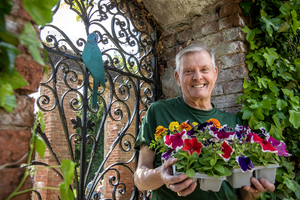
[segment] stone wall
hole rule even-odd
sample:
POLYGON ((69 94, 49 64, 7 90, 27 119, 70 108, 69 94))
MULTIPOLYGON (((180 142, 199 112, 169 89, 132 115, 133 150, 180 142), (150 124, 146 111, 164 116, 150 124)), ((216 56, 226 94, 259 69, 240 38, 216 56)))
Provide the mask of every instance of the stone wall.
POLYGON ((213 8, 202 15, 193 17, 189 24, 179 25, 164 31, 162 40, 165 50, 161 57, 161 60, 166 63, 166 67, 162 70, 161 79, 162 77, 162 88, 163 98, 171 98, 181 95, 180 89, 176 83, 174 78, 175 62, 175 55, 186 46, 193 43, 202 43, 214 50, 216 57, 216 64, 219 70, 218 79, 212 94, 212 101, 217 108, 235 114, 241 109, 235 102, 237 97, 243 93, 243 78, 247 76, 248 72, 245 63, 247 48, 246 42, 244 39, 244 34, 241 29, 244 27, 247 22, 246 18, 243 15, 238 1, 234 0, 223 5, 218 8, 213 8))
MULTIPOLYGON (((25 78, 29 85, 15 91, 15 93, 17 100, 17 108, 14 109, 13 113, 9 113, 0 107, 0 158, 1 156, 0 166, 6 165, 6 168, 0 170, 0 195, 1 199, 5 199, 16 189, 24 175, 25 169, 20 167, 20 165, 27 162, 29 149, 29 144, 31 136, 31 129, 34 119, 34 99, 27 96, 30 94, 38 91, 39 83, 41 79, 43 68, 32 59, 27 48, 19 44, 18 49, 20 53, 15 61, 15 69, 25 78)), ((24 9, 21 0, 14 0, 14 5, 11 14, 6 17, 6 26, 7 30, 15 34, 20 34, 25 23, 32 22, 32 20, 28 13, 24 9)), ((32 181, 29 175, 20 190, 24 190, 32 187, 32 181)), ((22 199, 31 199, 31 193, 24 193, 13 198, 13 200, 22 199)))

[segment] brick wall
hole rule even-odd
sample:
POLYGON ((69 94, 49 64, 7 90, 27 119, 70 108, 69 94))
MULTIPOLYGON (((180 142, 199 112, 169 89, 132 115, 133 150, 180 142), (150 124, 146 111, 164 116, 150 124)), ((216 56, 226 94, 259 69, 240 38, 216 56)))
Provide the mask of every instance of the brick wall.
MULTIPOLYGON (((121 132, 122 127, 128 123, 128 118, 130 118, 136 113, 133 113, 134 109, 135 101, 135 95, 132 87, 129 91, 130 96, 129 96, 128 100, 125 100, 127 94, 123 95, 119 92, 118 88, 120 84, 116 83, 114 86, 116 91, 116 95, 126 103, 126 105, 122 103, 117 102, 113 104, 111 108, 111 112, 113 118, 108 117, 105 125, 104 148, 104 158, 109 151, 111 146, 117 137, 119 132, 121 132), (113 113, 117 109, 121 109, 123 112, 123 118, 119 121, 114 119, 118 119, 120 116, 113 113), (127 106, 130 111, 130 117, 126 108, 127 106)), ((126 187, 126 191, 122 196, 118 191, 118 189, 123 189, 122 186, 119 186, 115 194, 117 200, 125 200, 130 199, 132 194, 134 185, 133 176, 132 172, 134 171, 135 162, 133 161, 127 164, 123 165, 119 165, 112 167, 120 173, 120 183, 123 183, 126 187)), ((122 147, 126 150, 128 147, 123 143, 128 140, 131 144, 131 150, 125 153, 120 147, 118 143, 105 165, 105 168, 113 164, 118 163, 124 163, 130 160, 133 154, 133 148, 134 142, 133 138, 129 136, 125 136, 122 141, 122 147)), ((113 188, 109 183, 109 179, 112 175, 117 178, 117 172, 112 170, 105 174, 104 183, 104 194, 105 198, 112 198, 113 188)), ((135 138, 135 117, 129 121, 133 121, 125 133, 131 133, 135 138)), ((106 101, 109 102, 110 95, 109 91, 105 96, 106 101)), ((117 183, 113 180, 113 184, 117 183)), ((115 101, 116 97, 112 100, 115 101)))
POLYGON ((216 57, 216 64, 219 70, 219 76, 212 94, 212 101, 215 105, 218 108, 234 114, 239 111, 240 107, 235 102, 237 97, 243 93, 243 78, 248 76, 248 72, 245 63, 247 48, 246 42, 244 39, 244 34, 241 29, 244 27, 247 22, 246 18, 243 15, 239 4, 240 0, 233 0, 228 2, 220 7, 213 9, 207 10, 207 12, 201 16, 195 16, 189 24, 181 25, 168 30, 164 31, 162 40, 165 47, 165 51, 161 57, 161 60, 166 63, 166 67, 164 68, 161 76, 162 78, 162 86, 163 98, 170 98, 181 95, 180 89, 177 85, 174 79, 175 61, 175 55, 183 48, 192 43, 202 43, 214 50, 216 57))
MULTIPOLYGON (((64 159, 72 160, 70 156, 67 140, 65 135, 65 131, 62 124, 64 120, 60 117, 59 110, 59 104, 65 117, 67 125, 67 129, 69 136, 75 133, 75 129, 72 129, 73 125, 70 121, 71 118, 76 119, 76 112, 70 108, 69 103, 71 99, 76 98, 77 94, 73 92, 66 93, 69 89, 66 85, 64 81, 64 76, 65 74, 63 68, 60 66, 56 66, 58 67, 57 72, 53 74, 55 75, 57 80, 56 83, 56 88, 57 92, 58 100, 56 107, 51 111, 43 112, 44 117, 46 126, 45 129, 45 133, 50 143, 53 150, 57 157, 60 162, 64 159)), ((58 188, 62 181, 58 175, 54 171, 50 169, 42 169, 37 171, 35 175, 34 186, 37 187, 53 187, 58 188)), ((49 104, 44 105, 41 103, 42 108, 46 110, 51 110, 54 106, 54 102, 55 100, 54 95, 47 87, 41 86, 40 91, 41 95, 47 95, 50 100, 49 104)), ((55 159, 47 147, 43 160, 38 155, 35 160, 40 161, 52 166, 57 166, 55 159)), ((43 189, 37 191, 42 195, 42 199, 56 199, 60 194, 58 190, 47 190, 43 189)), ((68 74, 66 79, 68 84, 72 87, 76 89, 78 85, 77 81, 73 82, 68 81, 71 74, 68 74)), ((48 75, 44 74, 41 82, 48 82, 48 81, 51 76, 51 68, 48 75)), ((53 88, 53 80, 46 84, 53 88)), ((74 153, 74 144, 72 141, 73 151, 74 153)), ((44 166, 38 166, 38 168, 42 168, 44 166)), ((61 169, 55 168, 59 171, 61 169)), ((43 100, 43 98, 39 101, 43 100)))
MULTIPOLYGON (((13 113, 9 113, 0 107, 0 158, 1 156, 0 166, 8 165, 8 167, 0 170, 0 195, 1 199, 5 199, 16 189, 24 175, 25 169, 21 169, 19 165, 27 162, 28 156, 22 157, 29 152, 29 144, 31 136, 31 129, 34 118, 34 99, 27 96, 30 94, 38 91, 39 83, 41 79, 43 68, 32 59, 27 48, 19 44, 18 49, 20 53, 15 61, 15 68, 27 81, 29 85, 15 91, 16 99, 17 97, 17 108, 14 109, 13 113)), ((32 20, 28 13, 24 9, 21 0, 14 0, 14 5, 11 14, 6 16, 5 21, 7 30, 15 34, 20 34, 25 23, 32 22, 32 20)), ((32 188, 32 181, 29 175, 20 190, 32 188)), ((30 199, 31 197, 31 193, 24 193, 13 198, 13 200, 30 199)))

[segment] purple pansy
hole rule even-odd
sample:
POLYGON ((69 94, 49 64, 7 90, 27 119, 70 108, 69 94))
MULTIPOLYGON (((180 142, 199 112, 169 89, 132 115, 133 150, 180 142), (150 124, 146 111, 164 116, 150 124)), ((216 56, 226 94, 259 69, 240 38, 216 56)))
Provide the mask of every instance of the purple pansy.
POLYGON ((168 151, 162 154, 162 159, 164 160, 168 160, 170 158, 171 154, 174 150, 175 149, 169 149, 168 151))
POLYGON ((252 172, 255 169, 253 164, 249 157, 247 157, 241 154, 240 158, 239 156, 236 157, 236 161, 237 161, 243 173, 244 172, 248 171, 252 172))

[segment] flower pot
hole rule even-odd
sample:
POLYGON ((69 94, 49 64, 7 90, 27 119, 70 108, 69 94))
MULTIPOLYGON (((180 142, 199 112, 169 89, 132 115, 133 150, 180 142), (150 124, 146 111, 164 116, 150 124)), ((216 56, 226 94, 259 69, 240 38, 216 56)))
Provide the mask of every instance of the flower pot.
MULTIPOLYGON (((217 178, 213 176, 209 176, 205 174, 202 174, 196 173, 194 177, 193 176, 193 181, 195 181, 198 179, 200 185, 200 189, 204 191, 212 191, 217 192, 220 190, 222 183, 223 180, 226 180, 226 177, 224 176, 219 177, 221 178, 217 178)), ((174 175, 178 175, 184 173, 182 172, 178 172, 177 173, 176 168, 173 164, 172 166, 173 172, 174 175)))
POLYGON ((227 177, 227 181, 233 186, 231 187, 237 188, 241 188, 243 186, 248 185, 250 186, 251 184, 250 179, 253 175, 253 172, 249 172, 249 171, 244 172, 240 169, 232 169, 232 175, 227 177))
POLYGON ((255 172, 254 170, 255 178, 259 179, 262 178, 263 178, 269 181, 269 182, 274 184, 275 183, 276 173, 277 168, 280 167, 278 164, 269 164, 269 166, 268 167, 262 166, 255 166, 255 172))

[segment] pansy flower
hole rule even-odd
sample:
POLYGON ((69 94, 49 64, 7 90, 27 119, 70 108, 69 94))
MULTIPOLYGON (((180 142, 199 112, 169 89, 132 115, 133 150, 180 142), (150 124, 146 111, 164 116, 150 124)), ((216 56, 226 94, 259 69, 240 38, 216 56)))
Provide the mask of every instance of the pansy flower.
POLYGON ((171 155, 174 150, 175 149, 169 149, 168 151, 162 154, 162 159, 164 160, 168 160, 169 159, 171 155))
POLYGON ((192 157, 193 152, 195 152, 199 155, 201 152, 201 148, 202 150, 203 144, 201 142, 197 142, 199 141, 195 138, 191 138, 193 139, 186 139, 184 140, 184 144, 185 144, 182 149, 184 151, 188 151, 188 152, 192 157))
POLYGON ((261 138, 256 134, 253 134, 252 138, 251 139, 252 144, 254 142, 259 143, 262 147, 262 151, 264 152, 277 153, 278 151, 267 141, 261 138))
POLYGON ((214 137, 220 140, 224 139, 227 140, 233 140, 235 133, 236 132, 227 132, 226 126, 224 127, 223 128, 218 130, 214 127, 212 127, 211 126, 210 131, 209 133, 214 137))
POLYGON ((243 172, 249 171, 251 172, 255 169, 253 164, 249 157, 247 157, 241 154, 240 158, 238 155, 236 158, 236 160, 242 171, 243 172))
POLYGON ((224 153, 222 154, 219 155, 225 160, 223 161, 227 162, 230 158, 231 156, 234 151, 234 149, 229 145, 227 141, 223 141, 222 146, 221 144, 222 149, 220 150, 224 153))
POLYGON ((286 146, 284 142, 282 141, 280 142, 278 141, 274 138, 270 136, 267 136, 266 140, 278 151, 278 156, 280 156, 285 155, 283 156, 287 157, 292 155, 290 154, 286 151, 286 146))
POLYGON ((251 133, 251 129, 248 127, 244 126, 236 125, 235 130, 236 131, 235 138, 239 140, 240 140, 247 137, 248 134, 251 133))
POLYGON ((165 135, 164 140, 164 142, 169 148, 176 149, 177 152, 181 147, 182 149, 183 144, 183 140, 188 138, 187 134, 186 136, 186 132, 185 130, 180 133, 176 133, 171 135, 165 135))

